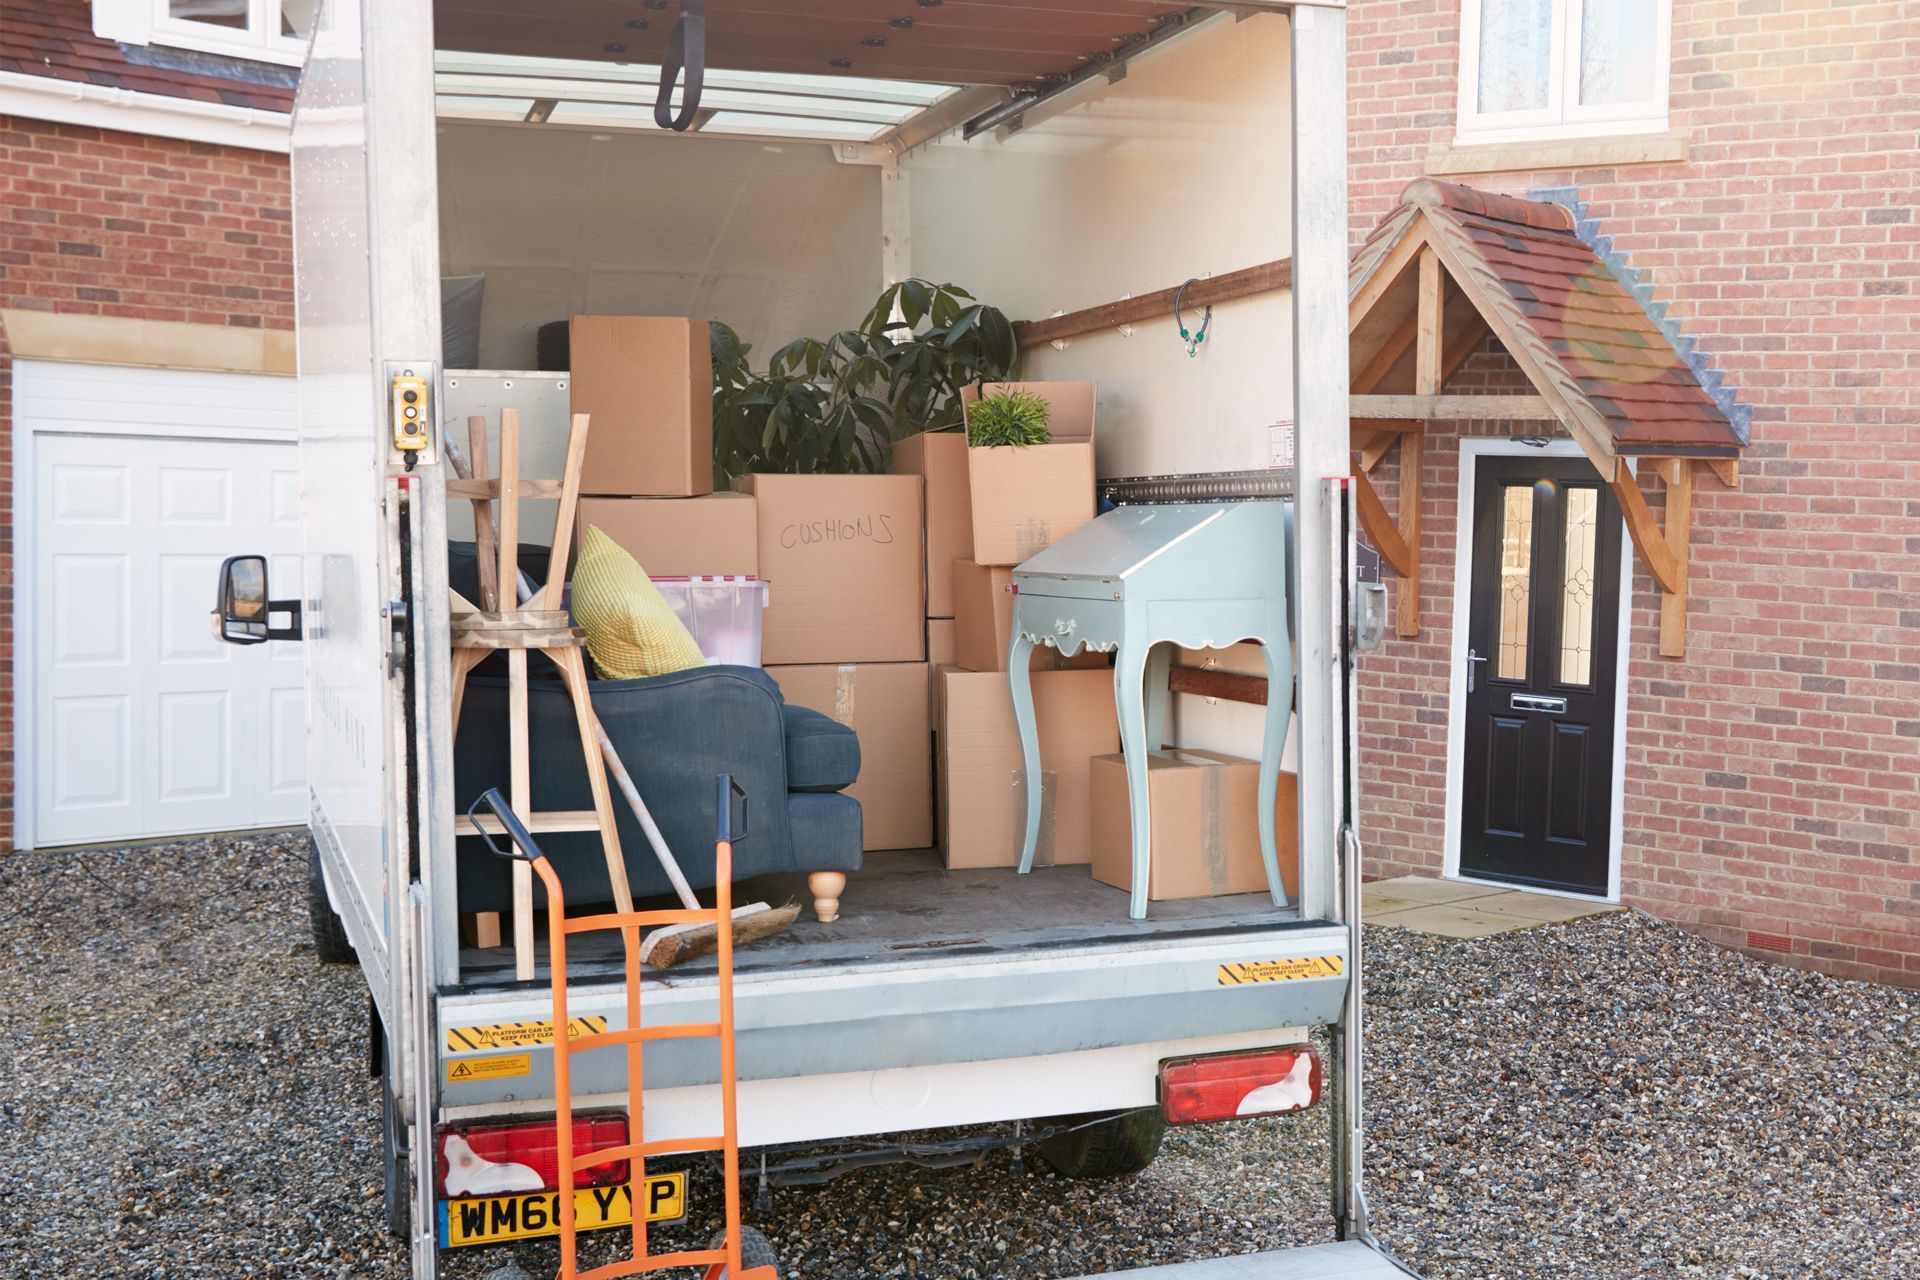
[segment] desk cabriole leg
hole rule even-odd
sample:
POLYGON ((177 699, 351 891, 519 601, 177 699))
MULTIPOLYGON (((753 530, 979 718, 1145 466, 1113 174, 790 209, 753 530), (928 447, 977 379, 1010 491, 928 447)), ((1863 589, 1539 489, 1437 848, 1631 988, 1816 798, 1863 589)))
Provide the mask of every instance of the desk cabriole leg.
POLYGON ((1148 731, 1144 693, 1144 685, 1150 647, 1122 641, 1116 656, 1115 676, 1116 706, 1129 792, 1132 875, 1130 917, 1143 920, 1147 912, 1151 845, 1151 821, 1148 785, 1148 731))
POLYGON ((1044 782, 1039 749, 1035 712, 1031 690, 1031 658, 1034 645, 1018 624, 1017 618, 1009 652, 1008 677, 1014 716, 1021 743, 1027 808, 1023 846, 1019 863, 1019 873, 1025 874, 1031 871, 1035 857, 1044 799, 1044 782))

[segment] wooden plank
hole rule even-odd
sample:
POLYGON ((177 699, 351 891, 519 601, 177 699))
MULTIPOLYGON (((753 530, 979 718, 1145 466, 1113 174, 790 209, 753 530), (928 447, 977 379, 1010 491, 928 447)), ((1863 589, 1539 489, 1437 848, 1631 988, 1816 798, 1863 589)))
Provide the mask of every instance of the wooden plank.
MULTIPOLYGON (((486 497, 473 500, 477 564, 482 608, 489 610, 498 609, 497 544, 495 524, 491 503, 486 497)), ((487 426, 485 417, 475 415, 468 418, 469 476, 461 478, 486 484, 489 473, 487 426)))
POLYGON ((1422 250, 1419 261, 1418 301, 1416 311, 1417 330, 1415 376, 1415 394, 1432 398, 1439 395, 1442 382, 1442 361, 1441 338, 1444 301, 1444 274, 1436 254, 1430 248, 1422 250))
MULTIPOLYGON (((530 747, 528 701, 528 652, 518 648, 509 653, 509 801, 516 816, 523 817, 532 813, 530 789, 530 747)), ((517 859, 512 865, 514 951, 517 979, 528 982, 535 977, 535 928, 531 866, 517 859)), ((514 456, 510 464, 505 446, 505 424, 503 416, 502 478, 517 475, 517 422, 514 433, 514 456)), ((509 530, 503 528, 502 568, 510 568, 512 539, 504 537, 509 530)), ((509 591, 514 580, 512 572, 502 573, 502 585, 509 591)))
MULTIPOLYGON (((519 815, 526 828, 534 834, 556 833, 589 832, 599 831, 599 818, 594 810, 550 811, 519 815)), ((485 814, 478 817, 479 827, 488 834, 497 836, 505 833, 504 825, 493 814, 485 814)), ((463 813, 455 813, 456 833, 462 835, 471 834, 474 820, 463 813)))
POLYGON ((1385 340, 1365 367, 1353 377, 1350 387, 1354 394, 1363 394, 1373 391, 1390 372, 1407 350, 1415 342, 1418 330, 1416 313, 1385 340))
POLYGON ((1168 671, 1169 691, 1253 705, 1266 706, 1268 694, 1267 677, 1219 670, 1175 666, 1168 671))
POLYGON ((1680 575, 1662 529, 1657 525, 1631 470, 1622 466, 1611 486, 1620 504, 1632 542, 1660 588, 1670 592, 1675 590, 1680 575))
POLYGON ((534 608, 556 609, 563 598, 589 427, 589 414, 577 413, 572 415, 568 449, 561 479, 561 493, 546 582, 531 603, 534 608))
MULTIPOLYGON (((1022 349, 1171 315, 1179 289, 1178 285, 1137 296, 1013 326, 1018 343, 1022 349)), ((1182 302, 1183 309, 1189 310, 1292 287, 1292 260, 1281 259, 1195 281, 1187 289, 1182 302)))
POLYGON ((1349 305, 1349 328, 1351 333, 1412 263, 1428 242, 1423 220, 1417 220, 1407 230, 1357 291, 1351 295, 1349 305))
POLYGON ((1353 471, 1358 512, 1363 526, 1381 556, 1403 577, 1409 576, 1408 549, 1395 524, 1366 474, 1356 467, 1353 471))
POLYGON ((1558 417, 1545 398, 1537 395, 1395 395, 1369 394, 1350 397, 1350 416, 1359 419, 1410 419, 1422 421, 1478 419, 1537 421, 1557 421, 1558 417))
POLYGON ((519 604, 517 584, 518 575, 519 499, 521 495, 519 414, 515 408, 502 409, 501 420, 498 538, 498 604, 510 610, 519 604))
POLYGON ((1668 484, 1664 517, 1664 542, 1674 558, 1677 584, 1661 601, 1660 652, 1665 657, 1684 657, 1686 650, 1686 621, 1690 567, 1690 538, 1695 467, 1690 462, 1680 461, 1674 477, 1668 484))
MULTIPOLYGON (((469 499, 477 502, 500 498, 503 484, 500 480, 456 479, 446 481, 447 496, 452 499, 469 499)), ((557 480, 535 479, 521 479, 515 488, 521 500, 554 500, 562 497, 561 482, 557 480)))
POLYGON ((1739 488, 1740 480, 1740 464, 1738 459, 1711 459, 1707 461, 1708 467, 1725 487, 1735 489, 1739 488))
MULTIPOLYGON (((1407 565, 1396 603, 1396 630, 1400 637, 1413 637, 1419 634, 1421 554, 1421 512, 1424 435, 1417 433, 1402 437, 1400 450, 1398 492, 1399 521, 1398 530, 1405 546, 1407 565)), ((1438 359, 1436 335, 1434 358, 1438 359)))

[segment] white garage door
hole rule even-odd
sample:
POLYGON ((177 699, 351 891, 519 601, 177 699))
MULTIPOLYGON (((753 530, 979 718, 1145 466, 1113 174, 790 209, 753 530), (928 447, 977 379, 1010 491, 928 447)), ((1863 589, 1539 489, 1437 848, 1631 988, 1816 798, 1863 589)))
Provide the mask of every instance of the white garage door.
POLYGON ((19 699, 28 723, 31 812, 24 834, 37 846, 134 839, 206 831, 299 824, 306 819, 304 703, 300 648, 286 642, 241 648, 214 640, 209 622, 219 564, 227 554, 268 553, 274 596, 299 598, 299 493, 292 381, 268 376, 24 363, 16 366, 16 420, 31 436, 33 491, 16 519, 29 536, 21 559, 31 567, 19 632, 30 651, 30 686, 19 699))

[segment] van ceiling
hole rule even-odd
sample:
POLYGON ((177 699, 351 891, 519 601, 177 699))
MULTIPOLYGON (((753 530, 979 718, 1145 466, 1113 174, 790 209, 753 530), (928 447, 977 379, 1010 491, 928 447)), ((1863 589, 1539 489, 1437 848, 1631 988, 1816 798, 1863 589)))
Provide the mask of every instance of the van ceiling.
MULTIPOLYGON (((1193 7, 1164 0, 706 0, 707 66, 719 69, 921 81, 952 85, 1017 85, 1063 77, 1118 54, 1193 7)), ((435 0, 436 46, 441 50, 628 64, 658 64, 679 15, 679 0, 558 0, 536 5, 520 0, 435 0)))

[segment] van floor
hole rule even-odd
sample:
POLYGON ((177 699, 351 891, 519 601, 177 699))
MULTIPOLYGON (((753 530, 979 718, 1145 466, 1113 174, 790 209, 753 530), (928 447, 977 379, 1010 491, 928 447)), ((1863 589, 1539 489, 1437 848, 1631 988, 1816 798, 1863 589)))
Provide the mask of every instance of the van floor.
MULTIPOLYGON (((1163 940, 1299 925, 1293 908, 1276 908, 1265 893, 1152 902, 1145 920, 1128 919, 1128 892, 1095 881, 1085 865, 1038 868, 1025 877, 1010 868, 948 870, 934 849, 867 853, 863 870, 849 875, 838 920, 826 925, 816 920, 804 874, 767 876, 735 884, 734 903, 801 904, 803 913, 789 930, 741 949, 735 956, 736 973, 892 960, 958 958, 1024 950, 1163 940)), ((569 974, 580 979, 617 978, 622 966, 619 936, 608 932, 576 936, 569 944, 569 974)), ((511 946, 462 950, 463 987, 513 985, 513 952, 511 946)), ((674 977, 710 975, 715 967, 710 957, 668 970, 674 977)), ((538 924, 538 982, 547 982, 544 913, 538 924)))

